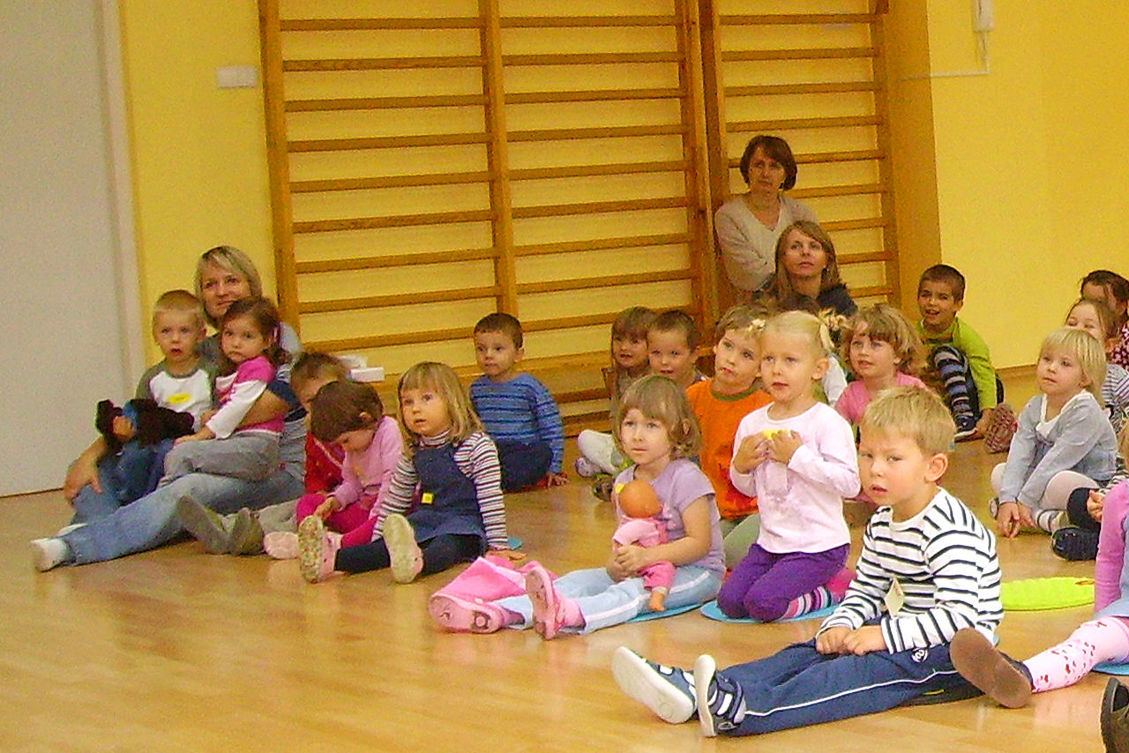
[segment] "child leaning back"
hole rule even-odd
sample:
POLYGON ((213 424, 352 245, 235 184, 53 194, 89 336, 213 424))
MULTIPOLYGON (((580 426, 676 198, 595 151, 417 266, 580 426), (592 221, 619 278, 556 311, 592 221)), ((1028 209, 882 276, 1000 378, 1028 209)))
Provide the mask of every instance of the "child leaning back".
POLYGON ((889 709, 927 693, 952 689, 965 684, 951 662, 949 646, 958 630, 972 628, 991 641, 1003 616, 1000 600, 1000 572, 994 537, 962 503, 937 485, 946 470, 955 428, 947 409, 934 393, 907 386, 886 391, 871 403, 862 421, 859 460, 864 489, 880 506, 866 528, 855 580, 845 598, 810 641, 790 646, 767 658, 719 670, 712 655, 699 656, 692 671, 652 663, 623 646, 613 654, 612 672, 620 688, 668 722, 683 723, 697 714, 703 735, 742 736, 822 723, 889 709))

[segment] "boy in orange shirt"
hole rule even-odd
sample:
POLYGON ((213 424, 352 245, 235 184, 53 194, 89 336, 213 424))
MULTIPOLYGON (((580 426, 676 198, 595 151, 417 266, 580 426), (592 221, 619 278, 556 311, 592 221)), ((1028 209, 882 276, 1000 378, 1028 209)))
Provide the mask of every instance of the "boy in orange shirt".
POLYGON ((714 486, 725 548, 727 567, 731 568, 743 558, 759 534, 759 518, 756 498, 747 496, 732 485, 729 478, 729 469, 734 449, 733 444, 738 425, 747 414, 771 402, 771 398, 758 384, 760 355, 759 337, 768 316, 747 305, 737 305, 726 311, 715 328, 715 377, 690 385, 686 391, 689 402, 699 422, 702 436, 701 468, 714 486))

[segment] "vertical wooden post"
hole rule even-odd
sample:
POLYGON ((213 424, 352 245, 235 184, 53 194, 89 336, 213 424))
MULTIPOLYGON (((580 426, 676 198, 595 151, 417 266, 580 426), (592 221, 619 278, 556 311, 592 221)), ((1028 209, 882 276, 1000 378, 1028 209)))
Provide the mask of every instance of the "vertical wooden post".
POLYGON ((301 325, 298 313, 298 294, 292 226, 289 167, 281 43, 281 24, 279 14, 279 0, 259 0, 259 12, 261 43, 261 65, 263 73, 269 184, 271 204, 273 245, 279 310, 283 320, 292 325, 300 335, 301 325))
POLYGON ((880 154, 878 161, 880 182, 885 188, 881 195, 881 215, 885 223, 882 232, 883 249, 889 255, 885 265, 886 283, 890 289, 888 300, 899 306, 904 305, 901 296, 901 288, 896 220, 892 158, 892 141, 888 101, 887 60, 883 15, 888 11, 888 3, 883 0, 873 0, 872 7, 874 16, 871 25, 871 44, 876 50, 872 74, 877 86, 875 92, 875 111, 879 121, 876 131, 876 145, 880 154))
POLYGON ((488 136, 488 168, 490 175, 490 195, 492 214, 492 233, 495 252, 495 279, 501 290, 498 300, 498 310, 520 317, 517 298, 512 208, 505 114, 504 81, 501 40, 499 0, 479 0, 479 16, 484 22, 480 33, 483 62, 482 72, 483 92, 485 96, 485 125, 488 136))

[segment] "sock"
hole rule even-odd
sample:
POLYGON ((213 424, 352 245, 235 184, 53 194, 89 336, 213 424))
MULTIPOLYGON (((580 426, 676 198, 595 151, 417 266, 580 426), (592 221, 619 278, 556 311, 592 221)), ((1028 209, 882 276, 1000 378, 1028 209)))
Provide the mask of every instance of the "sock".
POLYGON ((1049 509, 1044 510, 1035 510, 1033 517, 1038 528, 1048 533, 1052 533, 1062 526, 1065 522, 1067 516, 1063 514, 1064 510, 1049 509))
POLYGON ((1024 661, 1031 674, 1034 692, 1042 692, 1072 685, 1088 673, 1096 664, 1109 660, 1123 661, 1129 657, 1129 626, 1123 618, 1108 617, 1082 623, 1067 640, 1024 661))
POLYGON ((808 593, 800 596, 790 601, 780 619, 788 619, 822 609, 836 601, 830 590, 823 585, 808 593))

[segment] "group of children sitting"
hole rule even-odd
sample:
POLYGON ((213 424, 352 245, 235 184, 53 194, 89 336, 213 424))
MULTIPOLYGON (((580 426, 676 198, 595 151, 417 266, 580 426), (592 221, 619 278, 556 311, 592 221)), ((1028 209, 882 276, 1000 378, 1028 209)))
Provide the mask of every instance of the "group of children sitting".
MULTIPOLYGON (((581 433, 577 469, 607 491, 617 510, 658 521, 617 538, 605 565, 557 576, 511 547, 502 492, 565 484, 562 418, 548 389, 518 368, 524 354, 521 324, 509 314, 490 314, 473 328, 475 355, 483 374, 465 389, 450 366, 426 361, 408 369, 397 384, 398 422, 388 416, 373 389, 349 381, 346 366, 328 354, 305 353, 291 365, 290 384, 310 416, 306 450, 306 496, 288 503, 222 517, 186 496, 178 504, 179 519, 210 551, 295 558, 307 582, 387 567, 398 584, 491 554, 471 565, 509 573, 509 591, 451 584, 431 596, 429 614, 447 630, 481 633, 532 626, 545 639, 617 625, 645 612, 701 604, 715 597, 725 616, 771 622, 839 605, 812 640, 760 661, 719 671, 707 654, 690 671, 657 665, 624 648, 615 653, 612 672, 622 688, 671 723, 698 717, 705 734, 752 734, 880 710, 971 682, 1008 705, 1020 705, 1031 691, 1069 684, 1042 663, 1034 674, 1018 671, 990 645, 1002 616, 994 537, 963 504, 939 486, 954 438, 986 433, 1011 451, 993 474, 992 514, 1005 537, 1033 527, 1054 534, 1054 551, 1072 558, 1093 557, 1124 484, 1105 498, 1120 469, 1116 434, 1129 404, 1129 375, 1117 360, 1129 360, 1129 283, 1105 271, 1088 275, 1063 327, 1043 340, 1036 369, 1039 391, 1017 418, 1003 406, 986 345, 957 315, 964 301, 964 278, 953 268, 938 264, 921 275, 917 325, 889 304, 864 307, 834 334, 816 314, 738 305, 716 324, 712 378, 698 371, 699 336, 693 319, 682 312, 627 308, 611 327, 611 434, 581 433), (843 500, 855 500, 872 510, 855 572, 846 567, 850 538, 843 500), (827 379, 843 363, 854 381, 827 379)), ((145 406, 188 412, 194 421, 166 436, 143 430, 137 400, 118 415, 101 409, 99 425, 112 440, 121 498, 193 471, 260 479, 276 465, 278 428, 271 421, 245 425, 248 411, 288 355, 278 348, 279 315, 260 297, 233 304, 220 323, 220 366, 212 411, 212 374, 198 365, 205 327, 195 296, 177 290, 160 297, 153 330, 165 360, 142 378, 137 397, 145 406)), ((1099 659, 1129 659, 1129 631, 1114 593, 1113 624, 1099 659)), ((40 539, 36 557, 50 559, 50 539, 40 539)))

